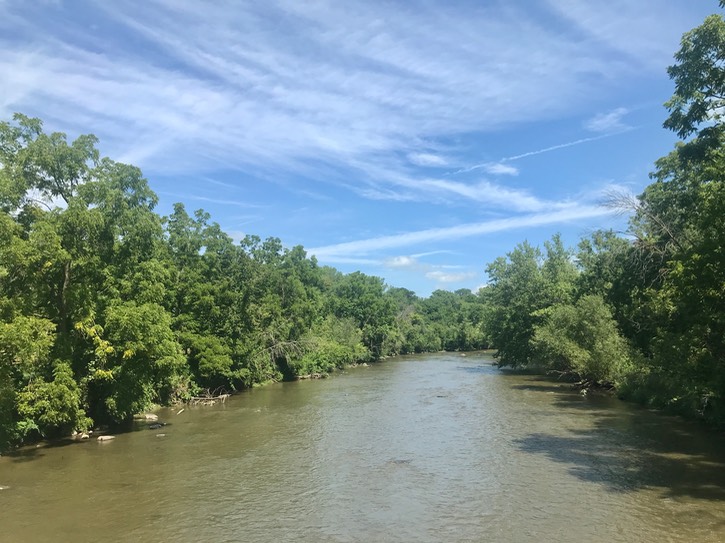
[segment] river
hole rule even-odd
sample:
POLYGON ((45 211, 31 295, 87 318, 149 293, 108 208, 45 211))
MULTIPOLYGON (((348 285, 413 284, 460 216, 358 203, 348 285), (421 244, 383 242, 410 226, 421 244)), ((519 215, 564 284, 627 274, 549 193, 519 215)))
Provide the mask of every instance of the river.
POLYGON ((548 541, 573 542, 712 542, 725 540, 725 442, 721 436, 679 420, 596 395, 582 396, 565 385, 538 377, 508 374, 491 366, 490 356, 445 354, 402 357, 342 372, 324 380, 274 384, 235 395, 224 405, 160 410, 159 415, 169 425, 154 431, 145 424, 108 442, 88 441, 26 449, 0 459, 0 542, 237 542, 378 542, 548 541))

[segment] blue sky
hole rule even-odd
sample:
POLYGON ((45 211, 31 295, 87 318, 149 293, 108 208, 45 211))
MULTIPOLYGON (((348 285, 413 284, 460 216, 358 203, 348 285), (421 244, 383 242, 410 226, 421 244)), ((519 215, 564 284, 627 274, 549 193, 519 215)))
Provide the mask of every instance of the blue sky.
POLYGON ((389 285, 407 287, 424 296, 436 289, 477 288, 486 282, 485 265, 525 239, 538 245, 559 231, 569 246, 597 228, 625 229, 626 219, 600 205, 611 190, 636 194, 647 184, 653 161, 671 150, 675 136, 661 128, 673 87, 666 74, 682 35, 718 9, 716 0, 619 0, 381 1, 271 0, 262 2, 165 0, 97 2, 0 0, 0 118, 7 120, 17 111, 44 119, 46 130, 97 134, 103 155, 140 166, 161 200, 157 211, 166 215, 179 200, 191 211, 202 207, 236 240, 247 234, 279 237, 288 248, 301 243, 322 264, 384 277, 389 285))

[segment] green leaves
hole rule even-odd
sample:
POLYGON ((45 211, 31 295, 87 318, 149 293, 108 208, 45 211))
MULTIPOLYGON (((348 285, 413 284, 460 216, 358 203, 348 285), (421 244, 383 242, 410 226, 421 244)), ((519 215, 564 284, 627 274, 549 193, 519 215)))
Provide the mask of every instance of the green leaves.
POLYGON ((8 322, 0 322, 0 365, 9 368, 13 372, 17 372, 27 380, 44 373, 43 364, 48 362, 54 341, 55 325, 47 319, 19 315, 8 322))
POLYGON ((123 302, 109 307, 105 316, 105 329, 108 340, 113 348, 113 354, 109 357, 108 368, 114 377, 105 404, 108 416, 117 421, 123 420, 149 407, 152 402, 164 403, 183 393, 188 385, 188 375, 185 364, 186 360, 171 328, 172 318, 160 305, 148 303, 138 305, 134 302, 123 302))
POLYGON ((549 370, 577 376, 580 380, 619 385, 631 368, 630 349, 626 341, 620 336, 615 322, 609 309, 602 298, 596 295, 586 295, 573 304, 556 304, 540 311, 543 321, 535 326, 531 341, 532 355, 538 364, 549 370))
POLYGON ((44 437, 56 437, 69 434, 73 430, 86 430, 91 422, 85 414, 81 401, 81 391, 73 376, 72 370, 67 363, 56 362, 53 369, 53 377, 51 381, 39 380, 30 382, 25 389, 21 390, 18 395, 18 413, 20 418, 18 428, 23 437, 34 430, 44 437))
POLYGON ((542 255, 539 249, 532 246, 527 242, 523 242, 504 258, 499 258, 487 267, 490 282, 484 293, 486 303, 490 307, 486 328, 493 345, 498 351, 497 355, 502 366, 526 366, 532 361, 529 342, 533 334, 533 326, 539 319, 536 315, 537 311, 549 305, 545 292, 546 286, 553 287, 551 283, 547 285, 541 266, 542 255))
MULTIPOLYGON (((725 104, 725 22, 720 15, 711 15, 699 26, 683 36, 680 49, 675 56, 677 64, 669 67, 667 72, 675 84, 675 92, 672 97, 665 105, 670 112, 670 117, 664 122, 665 127, 677 133, 679 137, 686 138, 699 130, 702 124, 714 122, 717 132, 721 131, 720 124, 725 104)), ((713 135, 713 130, 707 127, 708 134, 713 135)))

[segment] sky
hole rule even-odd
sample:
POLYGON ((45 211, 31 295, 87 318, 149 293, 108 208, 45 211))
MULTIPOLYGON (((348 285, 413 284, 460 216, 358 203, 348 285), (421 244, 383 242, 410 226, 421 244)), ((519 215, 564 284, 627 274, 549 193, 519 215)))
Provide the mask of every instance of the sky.
POLYGON ((719 12, 716 0, 384 0, 288 0, 199 2, 188 0, 42 1, 0 0, 0 120, 10 120, 14 111, 41 118, 47 131, 98 135, 102 155, 139 166, 159 198, 158 213, 167 215, 178 201, 190 211, 202 208, 236 241, 248 234, 280 238, 286 247, 301 245, 321 263, 347 273, 358 270, 427 297, 434 290, 478 289, 487 282, 486 265, 524 241, 540 246, 558 232, 569 247, 599 228, 626 231, 626 216, 602 205, 611 193, 639 194, 649 181, 654 161, 671 150, 677 136, 661 128, 673 86, 666 73, 683 33, 700 24, 707 14, 719 12))

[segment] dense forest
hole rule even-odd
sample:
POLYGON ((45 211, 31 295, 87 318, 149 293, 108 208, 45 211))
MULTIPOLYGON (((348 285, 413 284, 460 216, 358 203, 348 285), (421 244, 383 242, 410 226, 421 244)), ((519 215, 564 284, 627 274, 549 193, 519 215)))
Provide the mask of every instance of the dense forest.
POLYGON ((100 157, 95 136, 83 135, 69 143, 64 133, 44 133, 41 120, 17 114, 0 128, 0 447, 126 420, 155 404, 178 403, 206 391, 232 391, 271 381, 326 373, 340 367, 402 353, 496 347, 500 366, 533 368, 580 381, 584 385, 612 386, 624 397, 719 422, 725 421, 725 145, 725 22, 715 14, 684 37, 674 65, 667 70, 676 85, 665 124, 685 140, 655 164, 651 183, 639 197, 613 196, 611 205, 631 215, 629 232, 598 231, 580 242, 576 250, 567 249, 557 234, 541 249, 524 242, 486 267, 490 282, 477 293, 437 291, 423 300, 407 289, 388 287, 381 278, 323 267, 300 246, 286 249, 278 239, 248 236, 237 245, 202 209, 191 214, 179 203, 167 217, 155 213, 157 198, 138 168, 100 157))
POLYGON ((204 391, 232 391, 270 381, 329 372, 334 368, 400 353, 484 348, 482 300, 468 291, 438 291, 421 300, 410 290, 386 287, 382 279, 360 273, 345 275, 308 257, 302 247, 284 248, 279 240, 249 236, 236 245, 202 209, 191 215, 178 203, 168 217, 154 213, 157 198, 138 168, 99 157, 94 136, 84 135, 69 144, 64 133, 44 134, 40 120, 16 114, 13 121, 0 123, 0 431, 0 440, 5 444, 61 435, 96 424, 118 423, 153 405, 185 400, 204 391))

